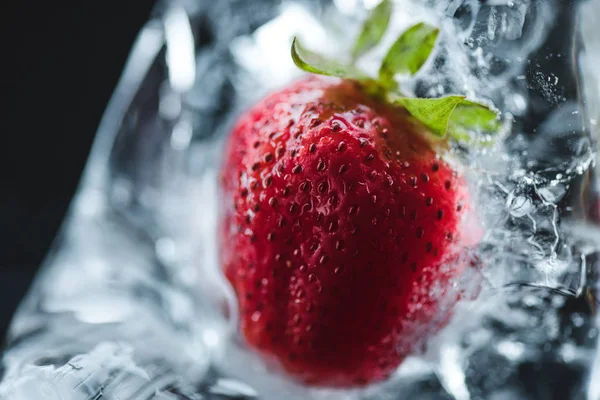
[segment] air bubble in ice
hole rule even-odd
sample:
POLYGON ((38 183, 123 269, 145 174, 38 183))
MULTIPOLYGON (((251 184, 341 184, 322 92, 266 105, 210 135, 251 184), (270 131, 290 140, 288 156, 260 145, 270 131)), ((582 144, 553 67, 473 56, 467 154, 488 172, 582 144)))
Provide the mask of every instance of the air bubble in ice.
POLYGON ((544 202, 552 204, 557 204, 563 197, 566 193, 567 189, 564 185, 555 183, 544 187, 538 188, 537 192, 540 196, 544 202))
POLYGON ((528 197, 521 195, 516 195, 512 191, 508 196, 506 200, 506 205, 511 215, 518 218, 528 215, 534 208, 534 207, 531 201, 528 197))
POLYGON ((525 352, 525 347, 523 343, 516 342, 509 340, 502 340, 496 344, 497 351, 513 362, 518 360, 522 357, 525 352))

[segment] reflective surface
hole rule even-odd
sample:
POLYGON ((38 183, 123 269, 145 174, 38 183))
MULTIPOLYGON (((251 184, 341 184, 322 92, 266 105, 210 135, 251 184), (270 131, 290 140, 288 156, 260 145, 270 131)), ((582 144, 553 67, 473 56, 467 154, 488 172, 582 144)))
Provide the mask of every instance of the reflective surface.
MULTIPOLYGON (((600 45, 595 22, 600 15, 600 1, 401 1, 382 49, 407 25, 423 19, 441 26, 441 43, 434 58, 416 78, 403 82, 403 88, 422 96, 462 93, 493 101, 513 127, 494 147, 468 153, 458 147, 457 154, 471 166, 471 183, 486 230, 480 252, 484 285, 475 300, 462 302, 450 324, 420 353, 405 361, 389 382, 359 391, 345 392, 300 387, 249 352, 237 332, 235 301, 217 266, 215 229, 219 203, 216 178, 223 142, 236 115, 263 95, 299 76, 287 52, 293 35, 299 33, 311 48, 343 52, 350 44, 347 32, 356 32, 363 15, 376 1, 226 1, 218 2, 187 1, 159 3, 153 18, 143 29, 97 135, 84 180, 61 233, 36 282, 13 321, 4 366, 0 397, 10 399, 220 399, 224 398, 299 399, 599 399, 599 361, 594 361, 597 338, 597 251, 600 238, 593 141, 598 135, 600 79, 595 68, 600 61, 600 45)), ((375 51, 363 67, 373 70, 381 51, 375 51)))

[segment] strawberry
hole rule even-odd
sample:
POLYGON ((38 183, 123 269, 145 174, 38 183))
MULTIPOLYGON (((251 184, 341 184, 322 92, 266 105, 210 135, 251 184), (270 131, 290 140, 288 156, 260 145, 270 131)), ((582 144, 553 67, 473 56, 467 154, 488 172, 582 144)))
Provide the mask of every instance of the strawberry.
MULTIPOLYGON (((434 137, 436 123, 426 117, 427 108, 417 101, 392 102, 384 95, 392 86, 389 81, 355 80, 311 75, 267 97, 240 118, 230 135, 221 177, 224 204, 220 230, 220 254, 222 267, 238 298, 241 330, 248 344, 266 356, 274 357, 289 373, 307 384, 342 387, 358 386, 386 379, 408 355, 414 352, 449 319, 452 304, 458 299, 453 285, 465 267, 465 246, 477 243, 477 233, 463 232, 461 223, 471 208, 467 186, 458 168, 446 159, 446 141, 434 137)), ((296 63, 302 65, 299 46, 294 53, 296 63)))

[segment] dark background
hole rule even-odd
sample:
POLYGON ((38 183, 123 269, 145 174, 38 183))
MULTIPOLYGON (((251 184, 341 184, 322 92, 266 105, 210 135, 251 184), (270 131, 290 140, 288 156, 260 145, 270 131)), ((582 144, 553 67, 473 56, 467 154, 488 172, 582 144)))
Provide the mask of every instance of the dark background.
POLYGON ((0 339, 6 330, 12 314, 24 294, 44 257, 58 229, 76 188, 100 119, 116 84, 137 33, 148 18, 154 0, 79 1, 68 4, 58 1, 36 1, 20 0, 2 2, 0 9, 0 134, 0 179, 0 339))

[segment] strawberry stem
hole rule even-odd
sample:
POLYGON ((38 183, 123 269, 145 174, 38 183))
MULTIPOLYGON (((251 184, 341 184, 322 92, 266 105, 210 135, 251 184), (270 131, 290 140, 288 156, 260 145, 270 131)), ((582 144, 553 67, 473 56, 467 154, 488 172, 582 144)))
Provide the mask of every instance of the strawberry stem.
POLYGON ((366 92, 371 95, 392 102, 405 108, 411 115, 422 123, 436 136, 443 137, 447 135, 456 141, 470 141, 473 136, 485 133, 489 135, 497 133, 501 127, 498 112, 485 105, 469 100, 460 95, 452 95, 440 98, 412 98, 401 95, 395 76, 399 74, 415 75, 426 62, 433 50, 439 34, 439 28, 423 23, 414 25, 402 33, 388 51, 381 64, 377 78, 373 78, 355 66, 356 59, 377 45, 383 37, 388 26, 392 10, 392 0, 383 0, 368 16, 352 52, 352 63, 345 63, 329 58, 302 46, 298 38, 294 38, 291 48, 291 55, 295 65, 306 72, 355 80, 360 82, 366 92))

